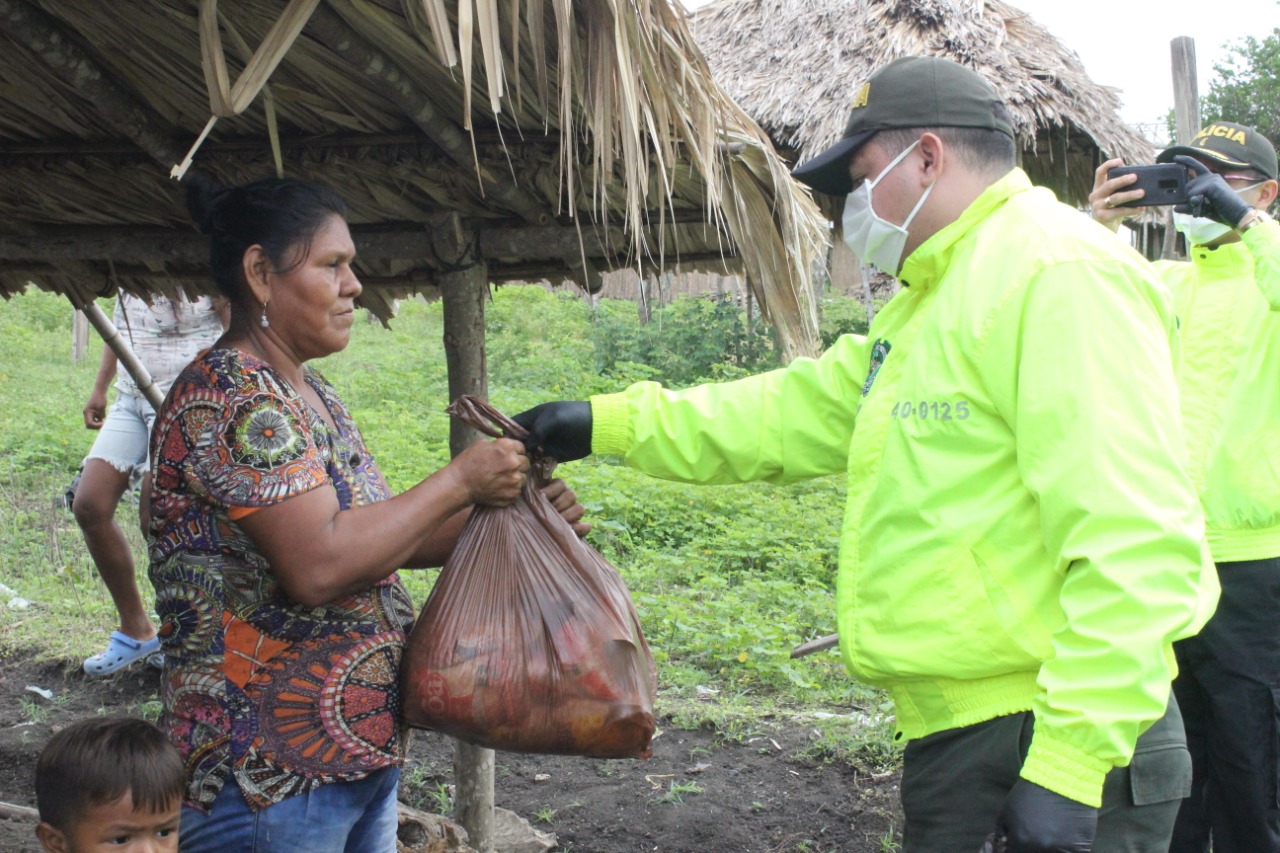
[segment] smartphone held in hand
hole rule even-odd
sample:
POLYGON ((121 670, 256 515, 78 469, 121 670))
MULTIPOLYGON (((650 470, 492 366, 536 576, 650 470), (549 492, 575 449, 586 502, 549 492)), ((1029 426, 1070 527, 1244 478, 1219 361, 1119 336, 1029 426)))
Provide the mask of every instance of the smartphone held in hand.
POLYGON ((1109 180, 1128 174, 1136 174, 1138 178, 1136 182, 1122 188, 1123 192, 1141 189, 1145 191, 1145 196, 1119 204, 1115 207, 1132 207, 1181 204, 1186 202, 1187 168, 1175 163, 1156 164, 1118 167, 1108 171, 1107 176, 1109 180))

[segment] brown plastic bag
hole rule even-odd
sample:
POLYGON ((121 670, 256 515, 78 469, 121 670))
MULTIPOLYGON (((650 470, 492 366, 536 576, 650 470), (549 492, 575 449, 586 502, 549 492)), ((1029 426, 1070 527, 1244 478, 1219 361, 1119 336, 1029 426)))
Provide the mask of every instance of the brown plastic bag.
MULTIPOLYGON (((520 499, 509 508, 475 507, 410 636, 402 665, 401 680, 405 719, 412 725, 437 730, 473 744, 507 751, 566 754, 605 758, 648 758, 656 721, 652 710, 656 691, 656 669, 627 589, 616 569, 580 538, 541 493, 531 476, 520 499)), ((528 432, 475 397, 460 397, 447 411, 487 434, 523 439, 528 432)))

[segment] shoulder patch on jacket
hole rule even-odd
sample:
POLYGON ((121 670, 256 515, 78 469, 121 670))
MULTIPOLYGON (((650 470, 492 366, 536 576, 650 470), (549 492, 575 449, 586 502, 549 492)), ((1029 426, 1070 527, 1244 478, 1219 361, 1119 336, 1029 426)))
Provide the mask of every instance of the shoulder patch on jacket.
POLYGON ((863 397, 868 396, 871 387, 892 346, 891 342, 885 339, 878 339, 873 343, 868 374, 861 391, 863 397))

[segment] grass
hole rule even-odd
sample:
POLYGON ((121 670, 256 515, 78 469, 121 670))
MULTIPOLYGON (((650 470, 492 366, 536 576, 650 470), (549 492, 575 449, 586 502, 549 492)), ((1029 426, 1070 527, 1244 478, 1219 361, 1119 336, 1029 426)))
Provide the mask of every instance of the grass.
POLYGON ((695 782, 678 782, 673 781, 668 783, 668 789, 662 794, 649 799, 649 804, 654 805, 683 805, 685 796, 703 793, 702 787, 695 782))
MULTIPOLYGON (((785 487, 760 484, 707 488, 661 482, 595 457, 562 466, 559 472, 577 492, 595 525, 591 542, 620 570, 631 591, 659 669, 659 711, 680 727, 713 726, 728 740, 744 740, 777 720, 821 708, 839 716, 811 723, 819 733, 808 757, 883 766, 898 755, 883 719, 884 695, 849 680, 835 652, 792 661, 788 653, 794 645, 834 631, 835 556, 843 505, 842 476, 785 487)), ((77 662, 98 650, 115 624, 114 608, 92 565, 70 512, 55 506, 92 440, 80 417, 102 351, 100 342, 80 364, 70 362, 71 309, 64 299, 33 291, 0 305, 0 412, 0 581, 35 604, 28 611, 0 607, 0 656, 35 653, 40 658, 77 662)), ((730 352, 737 326, 704 327, 727 320, 725 312, 682 309, 642 332, 635 328, 634 305, 604 303, 594 311, 576 298, 528 287, 499 289, 486 307, 490 400, 509 414, 550 399, 584 399, 591 394, 619 390, 635 378, 652 378, 678 385, 708 371, 707 341, 727 340, 730 352), (658 366, 620 360, 619 353, 643 339, 647 353, 664 353, 658 366), (700 346, 696 361, 678 357, 695 338, 700 346), (680 317, 695 318, 698 328, 681 327, 680 317)), ((337 386, 394 490, 404 490, 448 462, 447 390, 440 305, 409 300, 390 329, 358 322, 348 349, 315 365, 337 386)), ((149 605, 152 596, 135 506, 126 500, 117 515, 136 556, 140 589, 149 605)), ((436 572, 401 573, 417 605, 427 600, 436 572)), ((736 375, 741 366, 711 364, 711 375, 736 375)), ((840 304, 831 316, 860 314, 840 304)))
POLYGON ((444 783, 437 783, 434 789, 428 788, 426 792, 426 801, 430 806, 429 810, 433 813, 443 815, 452 814, 454 809, 454 786, 444 783))
POLYGON ((891 825, 885 835, 880 838, 880 849, 881 853, 896 853, 901 850, 900 836, 891 825))

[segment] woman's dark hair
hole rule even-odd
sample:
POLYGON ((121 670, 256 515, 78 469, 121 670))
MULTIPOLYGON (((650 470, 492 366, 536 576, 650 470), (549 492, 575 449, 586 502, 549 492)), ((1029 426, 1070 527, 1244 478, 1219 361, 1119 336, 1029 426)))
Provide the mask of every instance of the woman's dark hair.
POLYGON ((76 723, 56 733, 44 747, 37 761, 35 783, 38 811, 41 820, 64 832, 69 832, 91 806, 115 802, 126 793, 130 794, 135 811, 161 813, 181 800, 185 784, 185 772, 183 762, 176 748, 156 726, 137 718, 90 718, 76 723))
POLYGON ((189 173, 185 178, 187 207, 200 232, 210 237, 210 263, 217 288, 234 304, 244 304, 247 296, 242 266, 245 251, 252 245, 261 245, 277 271, 286 272, 301 263, 309 252, 312 239, 326 220, 333 215, 345 218, 347 211, 345 203, 332 189, 317 183, 293 179, 267 179, 236 187, 225 187, 201 173, 189 173))

